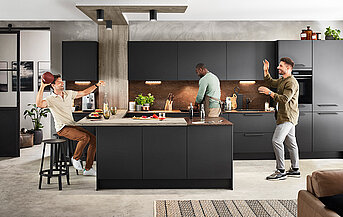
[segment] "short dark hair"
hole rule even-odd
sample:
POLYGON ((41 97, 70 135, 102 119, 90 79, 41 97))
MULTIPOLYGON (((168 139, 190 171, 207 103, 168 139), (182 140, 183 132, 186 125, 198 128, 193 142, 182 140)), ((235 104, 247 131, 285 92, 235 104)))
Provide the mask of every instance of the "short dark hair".
POLYGON ((204 63, 199 63, 196 65, 196 69, 202 68, 200 69, 205 69, 206 67, 204 63))
POLYGON ((284 62, 289 65, 293 68, 294 66, 294 62, 291 58, 287 57, 283 57, 280 59, 280 63, 281 61, 284 62))
POLYGON ((61 75, 59 74, 55 75, 54 74, 54 79, 52 83, 50 84, 55 84, 55 81, 59 78, 61 78, 61 75))
POLYGON ((55 81, 59 78, 61 78, 61 75, 59 74, 55 75, 53 75, 54 77, 54 79, 49 86, 50 86, 50 87, 53 91, 53 88, 51 84, 55 84, 55 81))

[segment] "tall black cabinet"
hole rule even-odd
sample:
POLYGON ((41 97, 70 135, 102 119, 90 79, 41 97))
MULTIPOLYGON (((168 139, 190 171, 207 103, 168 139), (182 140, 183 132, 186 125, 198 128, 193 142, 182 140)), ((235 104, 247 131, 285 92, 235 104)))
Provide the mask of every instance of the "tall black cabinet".
POLYGON ((314 54, 313 86, 314 94, 314 116, 313 120, 314 122, 313 135, 314 133, 313 147, 314 151, 343 151, 343 135, 341 131, 343 127, 343 87, 341 84, 341 64, 343 57, 343 45, 342 41, 327 40, 329 41, 315 41, 313 50, 314 54))

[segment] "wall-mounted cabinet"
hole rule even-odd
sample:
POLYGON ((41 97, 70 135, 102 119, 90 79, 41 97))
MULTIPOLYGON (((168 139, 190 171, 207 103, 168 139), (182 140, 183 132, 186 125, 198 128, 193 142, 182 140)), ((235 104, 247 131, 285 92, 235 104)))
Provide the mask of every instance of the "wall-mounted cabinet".
POLYGON ((204 63, 207 67, 207 69, 216 75, 221 80, 226 80, 226 42, 178 42, 178 80, 200 80, 195 71, 196 64, 200 63, 204 63))
POLYGON ((129 80, 199 80, 195 70, 196 64, 203 63, 207 66, 208 70, 214 73, 221 80, 263 80, 263 68, 262 59, 268 59, 271 65, 270 72, 274 76, 276 69, 276 42, 271 41, 265 42, 261 41, 253 42, 227 42, 211 41, 167 42, 146 41, 144 42, 138 41, 136 42, 129 42, 128 56, 129 58, 129 80))
POLYGON ((312 49, 313 41, 309 40, 281 40, 283 41, 278 41, 278 60, 283 57, 290 57, 295 63, 294 69, 312 69, 313 64, 312 63, 312 49))
POLYGON ((270 41, 266 42, 262 41, 238 41, 234 42, 227 42, 227 80, 263 80, 263 60, 266 59, 270 62, 270 74, 274 77, 276 70, 276 42, 270 41))
POLYGON ((129 42, 128 46, 129 68, 129 80, 177 80, 177 42, 129 42))
POLYGON ((62 41, 62 74, 63 80, 76 81, 98 81, 98 42, 94 41, 62 41))

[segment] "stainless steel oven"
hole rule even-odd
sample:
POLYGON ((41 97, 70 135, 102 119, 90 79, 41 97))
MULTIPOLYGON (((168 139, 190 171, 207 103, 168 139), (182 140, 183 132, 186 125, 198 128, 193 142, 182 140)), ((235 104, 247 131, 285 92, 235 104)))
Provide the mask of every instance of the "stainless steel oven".
POLYGON ((312 104, 312 71, 310 70, 294 70, 292 73, 294 77, 295 77, 299 84, 299 104, 312 104))

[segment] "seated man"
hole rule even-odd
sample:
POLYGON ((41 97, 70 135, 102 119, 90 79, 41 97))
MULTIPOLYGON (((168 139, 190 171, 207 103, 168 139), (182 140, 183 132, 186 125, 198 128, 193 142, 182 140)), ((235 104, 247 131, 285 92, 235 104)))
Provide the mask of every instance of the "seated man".
POLYGON ((82 91, 64 90, 64 83, 62 80, 60 75, 54 75, 54 81, 50 84, 46 84, 43 81, 36 98, 36 103, 38 107, 43 108, 49 108, 53 116, 55 123, 55 127, 58 135, 69 139, 78 141, 74 154, 71 160, 74 168, 78 170, 83 170, 80 159, 84 148, 89 142, 89 147, 87 152, 87 156, 86 165, 82 175, 88 175, 95 176, 96 174, 95 170, 92 167, 95 155, 96 149, 96 137, 91 133, 84 129, 80 127, 74 126, 75 124, 72 114, 72 107, 74 99, 80 98, 89 94, 94 91, 97 87, 106 85, 104 81, 100 81, 96 84, 82 91), (53 90, 53 93, 45 99, 43 99, 44 88, 49 85, 50 85, 53 90))

